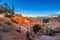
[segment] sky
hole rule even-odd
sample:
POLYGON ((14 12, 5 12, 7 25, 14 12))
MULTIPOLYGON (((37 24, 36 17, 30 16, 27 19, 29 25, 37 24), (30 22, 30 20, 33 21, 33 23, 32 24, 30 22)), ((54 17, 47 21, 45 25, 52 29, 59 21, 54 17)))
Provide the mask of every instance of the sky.
POLYGON ((9 4, 11 6, 13 4, 15 9, 15 13, 20 14, 20 13, 25 16, 45 16, 55 14, 60 14, 60 0, 2 0, 2 3, 5 2, 9 4))

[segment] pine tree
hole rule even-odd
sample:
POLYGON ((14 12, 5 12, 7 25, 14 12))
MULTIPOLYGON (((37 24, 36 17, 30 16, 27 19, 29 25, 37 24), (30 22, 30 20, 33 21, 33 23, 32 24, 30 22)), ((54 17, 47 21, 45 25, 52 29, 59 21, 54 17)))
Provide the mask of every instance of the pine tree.
POLYGON ((14 5, 12 5, 12 14, 14 14, 14 5))
POLYGON ((37 24, 33 26, 33 30, 35 33, 36 35, 37 31, 38 33, 40 29, 41 29, 39 25, 37 24))

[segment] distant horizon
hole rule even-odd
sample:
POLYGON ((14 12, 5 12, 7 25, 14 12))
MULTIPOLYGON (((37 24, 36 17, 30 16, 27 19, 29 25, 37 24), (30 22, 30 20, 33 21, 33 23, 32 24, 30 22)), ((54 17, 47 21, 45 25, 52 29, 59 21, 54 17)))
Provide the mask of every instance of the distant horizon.
POLYGON ((29 16, 46 16, 54 14, 60 14, 60 0, 2 0, 2 3, 7 2, 5 3, 9 3, 7 4, 11 6, 13 3, 15 10, 14 8, 15 12, 14 10, 15 14, 17 14, 15 13, 20 14, 21 12, 22 15, 29 16))
POLYGON ((60 14, 56 14, 46 15, 24 15, 20 13, 17 14, 20 14, 25 17, 56 17, 60 16, 60 14))
POLYGON ((14 13, 16 14, 20 14, 24 16, 33 17, 37 17, 42 16, 40 17, 45 16, 56 16, 60 15, 60 12, 58 12, 54 14, 44 15, 26 15, 25 13, 25 15, 21 13, 14 13))

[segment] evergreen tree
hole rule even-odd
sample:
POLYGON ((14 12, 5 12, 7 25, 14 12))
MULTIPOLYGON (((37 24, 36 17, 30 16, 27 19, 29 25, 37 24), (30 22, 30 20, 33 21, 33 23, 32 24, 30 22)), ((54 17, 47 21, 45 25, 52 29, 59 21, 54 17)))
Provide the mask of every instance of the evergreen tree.
POLYGON ((41 29, 39 25, 37 25, 37 24, 33 26, 33 30, 35 33, 36 35, 37 31, 38 33, 40 29, 41 29))
POLYGON ((27 40, 31 40, 29 37, 29 31, 27 29, 27 40))
POLYGON ((14 5, 12 5, 12 14, 14 14, 14 5))
POLYGON ((3 3, 4 9, 5 14, 6 13, 9 12, 10 13, 11 12, 10 7, 7 3, 3 3))
POLYGON ((0 14, 3 13, 4 13, 4 6, 2 5, 0 5, 0 14))

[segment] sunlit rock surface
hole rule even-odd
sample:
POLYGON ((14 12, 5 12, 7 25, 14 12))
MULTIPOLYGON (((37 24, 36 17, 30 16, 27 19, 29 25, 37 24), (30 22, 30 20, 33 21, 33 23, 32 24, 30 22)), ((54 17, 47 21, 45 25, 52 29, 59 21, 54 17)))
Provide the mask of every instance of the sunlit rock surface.
MULTIPOLYGON (((28 40, 26 39, 26 33, 28 29, 29 32, 33 32, 33 30, 32 29, 35 24, 37 24, 40 25, 41 27, 44 27, 44 26, 42 26, 44 24, 42 23, 42 18, 38 20, 38 19, 35 20, 35 18, 25 18, 25 17, 21 17, 21 22, 20 20, 19 17, 16 16, 15 18, 13 17, 14 20, 18 21, 18 23, 13 22, 10 18, 6 18, 6 17, 0 18, 0 24, 3 24, 0 26, 0 38, 1 40, 28 40), (6 29, 9 30, 9 32, 8 31, 6 32, 1 29, 7 30, 6 29), (10 23, 11 25, 6 24, 5 22, 7 22, 10 23), (18 32, 16 30, 20 30, 21 32, 18 32), (18 18, 19 20, 16 19, 18 18), (31 27, 31 30, 30 27, 31 27), (32 22, 30 23, 30 22, 32 22), (17 17, 17 18, 16 18, 17 17), (24 21, 25 20, 25 21, 24 21), (32 26, 32 27, 31 26, 32 26)), ((40 35, 42 31, 39 33, 38 34, 33 34, 34 35, 34 37, 31 36, 30 34, 32 40, 60 40, 60 33, 57 33, 54 36, 47 36, 47 35, 44 35, 44 32, 42 33, 43 35, 40 35)), ((59 21, 54 21, 54 22, 47 23, 45 25, 47 25, 49 28, 48 29, 53 29, 54 31, 60 31, 60 22, 59 21)), ((44 31, 46 31, 42 29, 44 31)))

